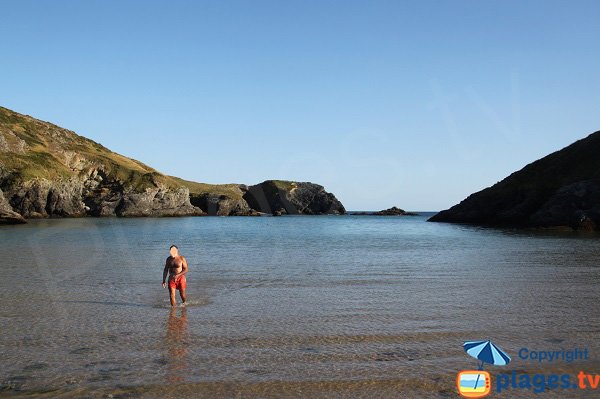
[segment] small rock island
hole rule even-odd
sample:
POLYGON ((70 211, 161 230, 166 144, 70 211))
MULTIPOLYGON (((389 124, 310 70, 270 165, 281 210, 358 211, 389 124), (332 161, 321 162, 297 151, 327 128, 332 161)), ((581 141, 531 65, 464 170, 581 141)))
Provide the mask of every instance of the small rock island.
POLYGON ((388 216, 417 216, 418 214, 419 213, 409 212, 395 206, 392 207, 384 210, 372 212, 353 212, 352 215, 367 215, 388 216))

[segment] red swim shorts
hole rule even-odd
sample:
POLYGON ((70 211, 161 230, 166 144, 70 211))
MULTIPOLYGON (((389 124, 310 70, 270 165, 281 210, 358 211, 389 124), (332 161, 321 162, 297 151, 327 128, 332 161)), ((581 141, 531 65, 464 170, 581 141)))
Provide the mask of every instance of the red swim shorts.
POLYGON ((170 278, 169 281, 169 288, 177 289, 179 290, 186 289, 186 279, 185 275, 182 275, 175 278, 176 279, 170 278))

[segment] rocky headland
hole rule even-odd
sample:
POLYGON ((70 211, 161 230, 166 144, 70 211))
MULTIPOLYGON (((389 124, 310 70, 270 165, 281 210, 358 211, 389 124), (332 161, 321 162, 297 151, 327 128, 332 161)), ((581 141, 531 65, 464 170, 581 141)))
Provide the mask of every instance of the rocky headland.
POLYGON ((561 229, 591 231, 600 230, 600 130, 540 159, 525 166, 492 186, 470 195, 458 204, 431 217, 428 221, 462 223, 490 226, 528 228, 561 229))
POLYGON ((152 216, 202 216, 206 215, 247 216, 270 214, 343 214, 346 210, 333 194, 326 192, 322 186, 308 182, 295 182, 280 180, 268 180, 253 186, 242 184, 209 184, 190 181, 166 175, 138 161, 116 153, 98 143, 61 127, 0 107, 0 224, 24 223, 29 218, 103 216, 137 217, 152 216))

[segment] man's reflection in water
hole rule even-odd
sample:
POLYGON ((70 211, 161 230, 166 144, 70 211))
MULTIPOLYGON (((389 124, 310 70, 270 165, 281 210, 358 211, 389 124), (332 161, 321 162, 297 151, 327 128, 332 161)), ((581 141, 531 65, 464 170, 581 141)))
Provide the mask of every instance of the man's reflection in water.
POLYGON ((166 344, 168 351, 167 356, 167 382, 172 383, 183 382, 187 367, 186 360, 187 355, 188 335, 187 309, 185 307, 181 308, 181 315, 177 317, 177 308, 174 307, 170 309, 166 332, 166 344))

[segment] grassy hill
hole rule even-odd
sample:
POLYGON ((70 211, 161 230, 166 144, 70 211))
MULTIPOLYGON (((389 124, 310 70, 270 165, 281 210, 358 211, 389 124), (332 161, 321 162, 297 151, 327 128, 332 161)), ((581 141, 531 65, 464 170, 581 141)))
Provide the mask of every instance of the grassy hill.
POLYGON ((170 188, 185 187, 189 189, 191 194, 215 193, 229 196, 233 198, 242 198, 237 184, 226 184, 218 185, 194 182, 166 175, 143 163, 117 153, 92 140, 48 122, 41 121, 0 106, 0 188, 5 189, 36 178, 54 180, 67 178, 84 174, 90 168, 102 165, 108 174, 121 181, 135 191, 142 191, 146 188, 161 184, 170 188))

